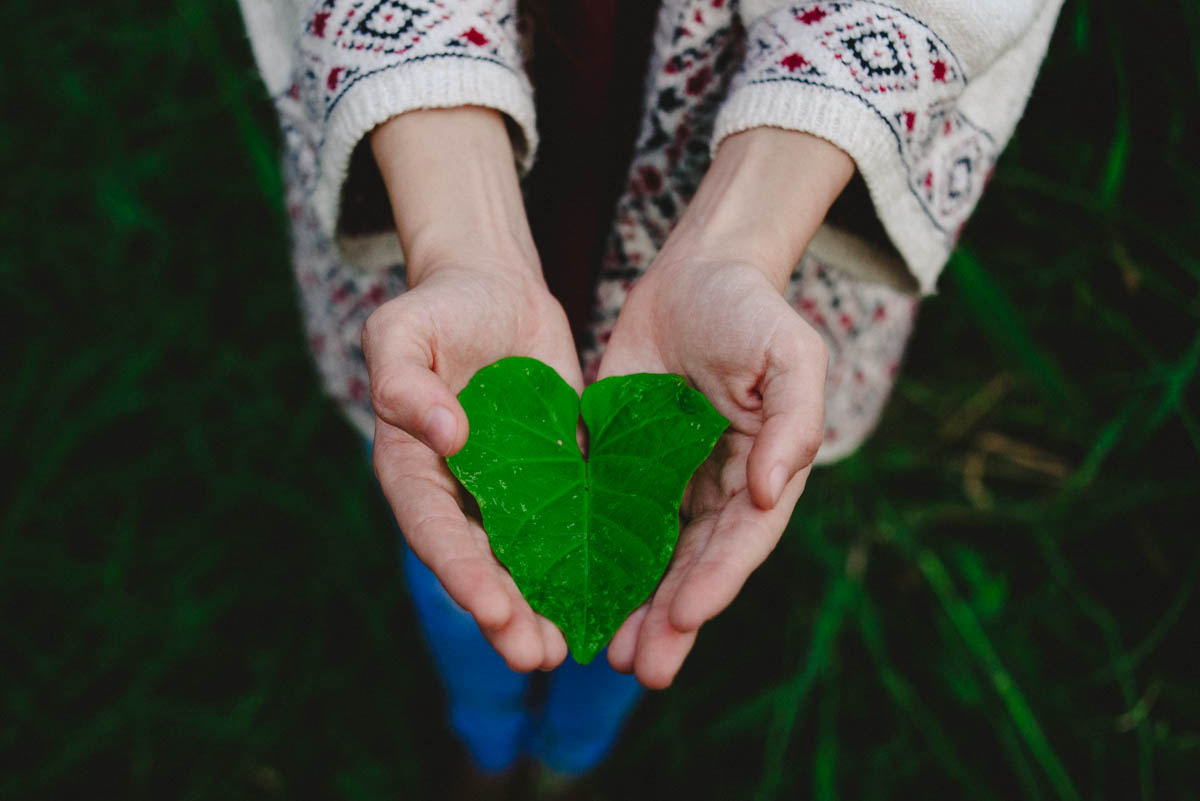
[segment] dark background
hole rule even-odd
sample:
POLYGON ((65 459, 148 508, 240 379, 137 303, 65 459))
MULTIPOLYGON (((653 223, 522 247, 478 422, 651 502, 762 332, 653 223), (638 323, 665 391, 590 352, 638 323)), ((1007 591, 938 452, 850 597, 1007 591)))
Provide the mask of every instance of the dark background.
MULTIPOLYGON (((8 476, 0 485, 0 798, 420 798, 438 787, 457 757, 397 573, 392 530, 356 437, 320 393, 303 344, 289 270, 273 120, 231 0, 120 0, 69 7, 10 0, 0 74, 0 290, 4 319, 0 435, 8 476)), ((1200 618, 1196 500, 1200 466, 1200 417, 1195 378, 1200 357, 1200 156, 1200 8, 1194 3, 1068 0, 1029 111, 934 298, 926 300, 907 364, 878 434, 857 457, 815 474, 779 549, 725 614, 707 628, 674 688, 646 699, 613 757, 592 781, 599 798, 1200 798, 1200 618)))

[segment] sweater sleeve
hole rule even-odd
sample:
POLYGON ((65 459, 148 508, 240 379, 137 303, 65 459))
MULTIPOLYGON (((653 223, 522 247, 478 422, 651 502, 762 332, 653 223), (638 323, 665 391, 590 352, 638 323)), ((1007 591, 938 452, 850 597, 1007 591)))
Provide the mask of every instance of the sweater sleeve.
POLYGON ((523 172, 531 165, 537 144, 532 89, 524 71, 517 30, 516 0, 239 0, 260 73, 280 113, 289 156, 302 162, 303 190, 326 234, 336 233, 340 196, 355 147, 374 127, 399 114, 415 109, 476 105, 496 109, 511 119, 515 158, 523 172))
POLYGON ((963 225, 977 203, 994 164, 1020 118, 1046 50, 1062 0, 914 0, 781 3, 776 0, 743 0, 740 10, 746 30, 745 58, 718 116, 712 141, 714 150, 725 136, 754 127, 771 126, 807 132, 825 138, 849 153, 866 184, 879 220, 923 292, 931 293, 963 225))

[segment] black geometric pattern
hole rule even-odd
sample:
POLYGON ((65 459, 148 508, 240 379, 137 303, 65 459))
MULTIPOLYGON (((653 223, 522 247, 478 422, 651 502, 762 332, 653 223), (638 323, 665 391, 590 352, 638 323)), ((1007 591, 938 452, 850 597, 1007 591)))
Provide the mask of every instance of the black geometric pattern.
POLYGON ((512 0, 480 0, 472 5, 444 0, 321 0, 306 20, 298 48, 305 67, 297 77, 298 92, 312 111, 314 137, 345 95, 355 85, 408 63, 438 59, 488 62, 510 70, 520 65, 515 19, 511 12, 512 0))
POLYGON ((866 31, 842 41, 854 56, 859 65, 873 77, 898 77, 906 74, 895 42, 886 30, 866 31))
POLYGON ((411 32, 419 18, 430 13, 426 9, 395 0, 381 0, 362 17, 355 30, 357 34, 392 40, 396 40, 411 32))

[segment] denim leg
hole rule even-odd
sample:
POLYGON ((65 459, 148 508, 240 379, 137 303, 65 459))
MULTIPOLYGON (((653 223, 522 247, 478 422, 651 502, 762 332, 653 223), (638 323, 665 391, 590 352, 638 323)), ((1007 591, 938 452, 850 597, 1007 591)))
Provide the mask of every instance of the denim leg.
POLYGON ((577 775, 585 773, 598 765, 611 750, 642 691, 641 686, 633 676, 618 673, 609 666, 605 649, 586 666, 581 666, 570 657, 551 674, 544 713, 533 734, 532 752, 550 768, 562 773, 577 775))
MULTIPOLYGON (((642 690, 635 678, 618 673, 609 667, 604 650, 587 666, 580 666, 570 657, 551 674, 544 708, 535 732, 524 700, 532 677, 512 671, 481 634, 472 617, 451 599, 431 571, 415 556, 398 535, 403 571, 419 622, 448 695, 450 728, 461 738, 478 766, 486 772, 502 772, 528 750, 557 772, 580 775, 595 767, 610 751, 642 690)), ((368 441, 365 446, 369 456, 372 444, 368 441)))
POLYGON ((463 741, 480 770, 497 774, 508 768, 524 753, 530 727, 530 719, 524 701, 530 677, 511 670, 482 635, 472 617, 450 598, 434 575, 408 548, 401 544, 403 569, 409 593, 437 669, 444 683, 448 699, 450 727, 463 741))
MULTIPOLYGON (((524 700, 531 677, 512 671, 481 634, 473 618, 448 595, 434 574, 411 552, 397 529, 397 540, 403 574, 421 628, 446 691, 450 726, 464 744, 479 768, 486 772, 499 773, 513 765, 526 749, 531 722, 524 700)), ((374 444, 365 439, 364 446, 369 460, 374 444)))

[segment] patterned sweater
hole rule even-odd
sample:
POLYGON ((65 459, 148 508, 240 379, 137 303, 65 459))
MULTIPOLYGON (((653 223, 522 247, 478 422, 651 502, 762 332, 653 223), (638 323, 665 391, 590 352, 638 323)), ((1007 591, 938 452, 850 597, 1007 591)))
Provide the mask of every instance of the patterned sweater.
MULTIPOLYGON (((831 363, 824 462, 843 454, 836 427, 855 415, 873 422, 884 398, 871 396, 872 377, 861 374, 873 364, 894 372, 913 319, 913 292, 930 293, 1026 103, 1063 0, 914 0, 787 3, 776 0, 662 0, 645 85, 642 124, 598 283, 594 345, 584 358, 593 367, 631 282, 647 267, 691 196, 723 137, 761 125, 807 132, 831 141, 852 156, 891 247, 876 247, 827 225, 815 237, 789 288, 797 308, 830 339, 833 361, 843 355, 844 373, 831 363)), ((362 323, 373 308, 404 289, 403 257, 395 233, 355 237, 344 187, 356 149, 373 127, 406 110, 469 104, 496 108, 510 119, 515 158, 524 171, 534 162, 538 144, 532 89, 526 76, 516 0, 240 0, 258 65, 280 115, 285 141, 284 168, 296 269, 310 342, 326 387, 360 429, 370 436, 372 419, 358 338, 362 323)))

